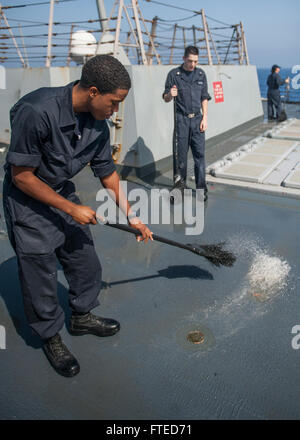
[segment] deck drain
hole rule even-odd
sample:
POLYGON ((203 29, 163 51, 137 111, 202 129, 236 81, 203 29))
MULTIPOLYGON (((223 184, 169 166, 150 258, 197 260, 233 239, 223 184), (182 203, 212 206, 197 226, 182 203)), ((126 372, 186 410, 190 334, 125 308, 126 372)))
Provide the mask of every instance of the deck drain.
POLYGON ((188 323, 184 324, 177 329, 176 334, 176 338, 177 342, 180 346, 186 350, 200 352, 206 351, 211 349, 216 343, 215 338, 211 330, 207 327, 196 322, 194 323, 188 323))
POLYGON ((203 333, 197 330, 196 330, 188 333, 187 338, 188 341, 194 344, 200 344, 204 343, 205 339, 205 337, 203 333))

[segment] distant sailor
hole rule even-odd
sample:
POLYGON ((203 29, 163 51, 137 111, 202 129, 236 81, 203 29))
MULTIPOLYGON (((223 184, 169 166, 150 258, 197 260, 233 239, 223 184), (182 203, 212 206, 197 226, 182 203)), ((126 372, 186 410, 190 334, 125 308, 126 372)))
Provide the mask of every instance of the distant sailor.
POLYGON ((81 79, 62 87, 42 88, 32 92, 20 99, 10 111, 12 134, 5 166, 6 173, 3 186, 3 201, 9 239, 17 255, 20 281, 26 315, 31 328, 44 342, 44 351, 51 364, 59 374, 70 377, 78 373, 80 368, 78 362, 63 343, 59 333, 64 325, 65 317, 57 297, 57 259, 61 263, 69 286, 69 303, 72 313, 70 323, 70 333, 74 335, 92 334, 98 336, 109 336, 119 332, 120 326, 116 320, 97 316, 89 312, 99 304, 98 297, 101 286, 101 265, 97 256, 89 226, 97 224, 96 213, 91 207, 82 205, 71 179, 89 163, 95 177, 99 178, 105 188, 114 191, 117 203, 128 217, 130 224, 141 233, 140 240, 152 239, 152 232, 135 216, 119 186, 119 178, 112 159, 108 126, 105 120, 118 110, 119 103, 125 99, 131 86, 129 75, 123 65, 116 59, 108 55, 99 55, 92 58, 83 66, 81 79))
POLYGON ((176 97, 176 113, 175 111, 176 125, 174 135, 178 140, 177 144, 178 152, 178 162, 175 156, 173 160, 174 168, 174 180, 178 171, 182 184, 185 185, 187 174, 187 158, 189 147, 191 147, 194 160, 195 181, 197 189, 204 189, 205 201, 207 198, 207 189, 205 177, 205 131, 207 128, 207 116, 208 102, 211 98, 207 89, 207 81, 205 73, 202 69, 196 68, 199 57, 199 52, 197 48, 193 46, 188 46, 185 50, 183 60, 183 64, 179 67, 171 70, 167 76, 163 98, 165 102, 169 102, 176 97))
POLYGON ((269 75, 267 80, 268 90, 267 96, 268 98, 268 121, 278 120, 282 110, 281 100, 279 87, 286 83, 290 82, 290 78, 283 79, 279 76, 280 68, 278 65, 273 65, 271 70, 271 74, 269 75), (275 112, 273 111, 275 106, 275 112))

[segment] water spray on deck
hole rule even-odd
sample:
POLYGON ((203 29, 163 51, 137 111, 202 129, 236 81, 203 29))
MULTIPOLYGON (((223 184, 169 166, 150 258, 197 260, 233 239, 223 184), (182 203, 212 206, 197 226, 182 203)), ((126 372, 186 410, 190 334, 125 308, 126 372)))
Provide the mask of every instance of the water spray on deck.
POLYGON ((247 291, 250 292, 253 297, 259 301, 265 301, 274 297, 288 285, 288 277, 291 270, 289 263, 274 253, 260 245, 257 240, 251 239, 246 239, 242 235, 237 235, 228 240, 228 249, 234 250, 237 258, 246 258, 251 260, 250 267, 246 275, 247 291))
MULTIPOLYGON (((237 261, 246 263, 246 271, 242 279, 228 295, 223 295, 206 308, 199 310, 195 310, 189 317, 185 317, 184 324, 179 330, 181 341, 184 341, 188 332, 192 330, 198 330, 205 326, 207 330, 201 332, 207 335, 208 329, 218 342, 223 341, 245 327, 248 322, 261 317, 270 310, 270 303, 283 294, 288 292, 292 286, 290 286, 291 279, 291 267, 289 263, 266 246, 261 243, 261 239, 257 237, 249 238, 249 232, 232 235, 226 239, 226 248, 235 254, 237 261)), ((203 344, 196 345, 188 344, 185 340, 185 345, 201 348, 203 344)))

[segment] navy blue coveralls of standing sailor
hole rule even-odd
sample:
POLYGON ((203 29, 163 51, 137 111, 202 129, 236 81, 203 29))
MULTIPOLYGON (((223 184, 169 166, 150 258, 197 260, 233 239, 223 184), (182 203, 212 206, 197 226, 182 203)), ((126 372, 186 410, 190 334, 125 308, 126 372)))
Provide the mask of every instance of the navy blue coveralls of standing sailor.
POLYGON ((17 256, 20 280, 26 316, 33 331, 45 341, 46 355, 57 372, 65 376, 73 376, 79 372, 79 364, 62 343, 58 333, 64 325, 64 313, 57 299, 57 258, 62 265, 69 287, 69 304, 72 312, 70 330, 75 335, 90 333, 99 336, 113 335, 121 328, 117 321, 92 315, 89 311, 97 306, 101 283, 101 266, 95 250, 89 224, 97 224, 96 212, 87 206, 83 206, 75 192, 75 185, 69 180, 89 163, 95 177, 99 177, 104 187, 114 191, 117 203, 128 216, 130 224, 142 234, 141 239, 152 239, 149 229, 134 215, 119 185, 119 178, 116 172, 111 153, 109 129, 106 121, 118 108, 118 104, 126 98, 131 85, 127 71, 119 61, 107 55, 98 55, 87 62, 83 68, 81 80, 73 82, 64 87, 42 88, 32 92, 20 99, 10 111, 12 132, 10 146, 6 159, 3 192, 3 203, 9 238, 17 256))
MULTIPOLYGON (((207 102, 211 99, 207 89, 207 81, 205 73, 202 69, 196 67, 198 60, 199 53, 197 48, 193 46, 189 46, 185 50, 183 58, 184 62, 180 67, 172 69, 167 76, 163 97, 166 102, 170 102, 176 96, 176 113, 177 127, 178 149, 178 170, 182 181, 185 183, 187 175, 187 159, 189 146, 191 148, 194 160, 195 180, 197 189, 204 189, 204 193, 207 194, 207 189, 205 177, 205 131, 207 127, 207 102)), ((173 157, 174 171, 174 176, 176 164, 173 157)))
POLYGON ((273 65, 271 70, 271 74, 268 76, 267 80, 268 90, 267 94, 268 102, 268 120, 271 121, 279 118, 282 110, 281 100, 280 93, 280 86, 284 85, 285 83, 289 83, 289 78, 283 79, 279 76, 280 68, 278 65, 273 65), (276 111, 276 115, 275 117, 274 106, 276 111))

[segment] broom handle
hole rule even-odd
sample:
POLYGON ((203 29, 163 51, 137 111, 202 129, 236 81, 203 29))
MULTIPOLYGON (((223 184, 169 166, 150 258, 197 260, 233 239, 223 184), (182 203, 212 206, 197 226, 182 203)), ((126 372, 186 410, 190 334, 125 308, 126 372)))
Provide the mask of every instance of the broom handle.
POLYGON ((177 123, 177 97, 174 97, 173 99, 174 119, 174 130, 173 149, 173 153, 174 159, 173 157, 174 163, 174 170, 173 174, 174 174, 173 178, 177 177, 179 175, 178 166, 178 142, 177 123))
MULTIPOLYGON (((192 251, 193 249, 191 246, 185 245, 181 243, 173 241, 155 234, 152 235, 153 239, 153 240, 157 241, 173 246, 192 251)), ((105 225, 122 230, 128 232, 137 236, 141 234, 139 231, 127 225, 119 224, 112 224, 107 222, 107 223, 103 224, 105 225)))

